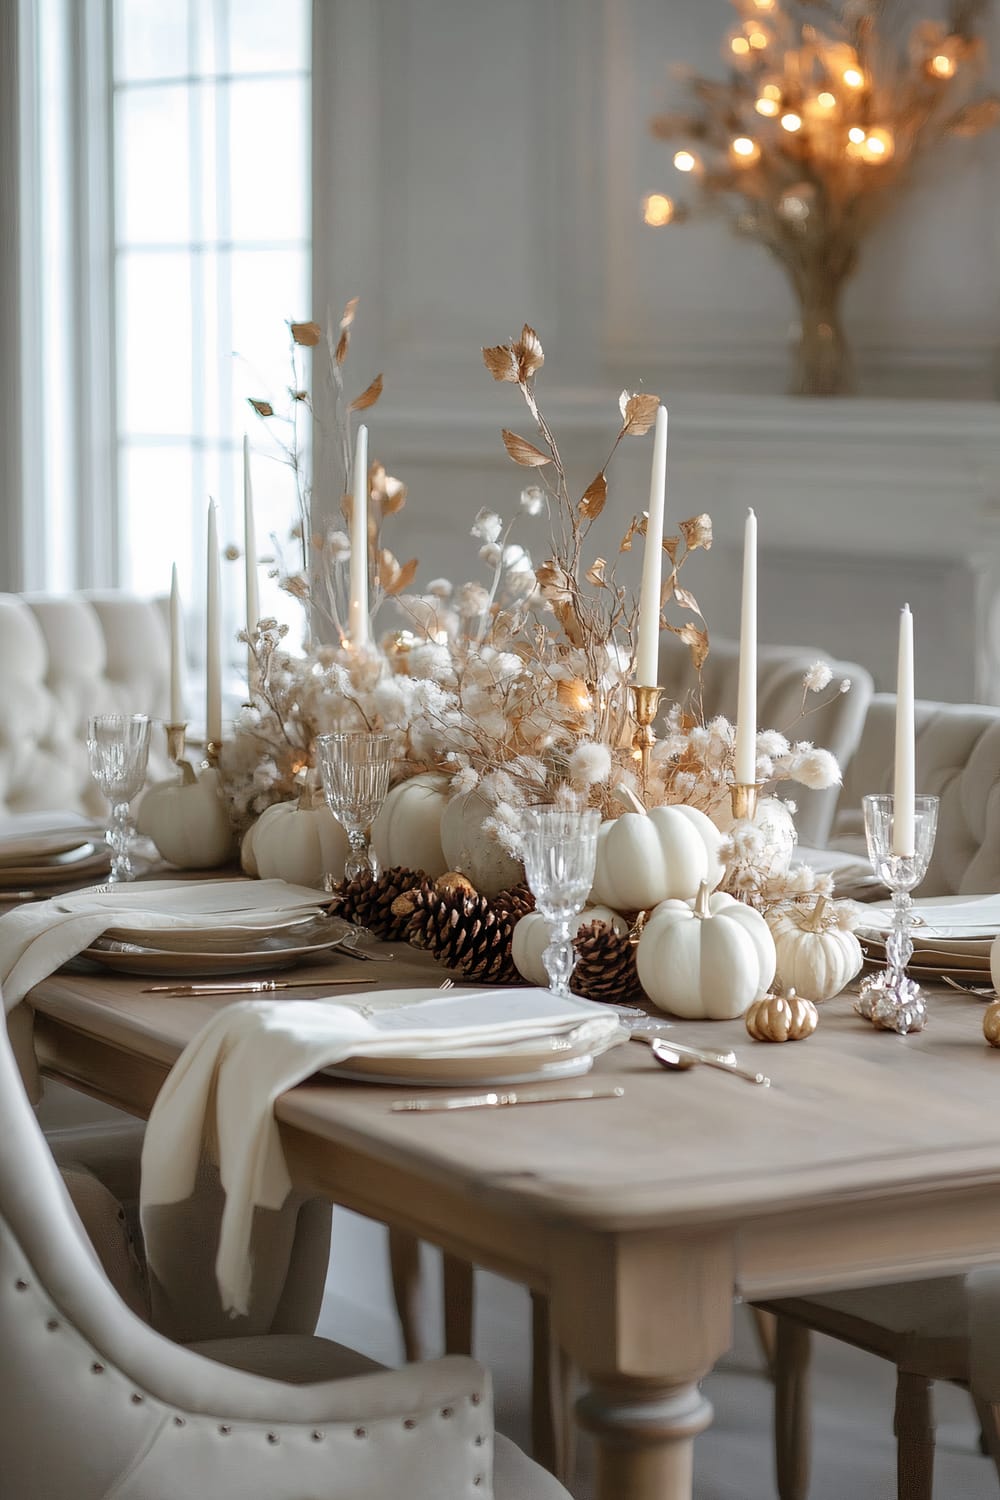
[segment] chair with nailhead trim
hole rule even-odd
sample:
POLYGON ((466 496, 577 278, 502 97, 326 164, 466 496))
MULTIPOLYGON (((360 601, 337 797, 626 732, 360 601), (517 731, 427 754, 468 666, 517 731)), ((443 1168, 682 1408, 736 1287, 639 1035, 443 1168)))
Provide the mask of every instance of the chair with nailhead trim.
POLYGON ((361 1500, 453 1500, 480 1495, 498 1500, 570 1500, 563 1486, 493 1431, 490 1376, 470 1358, 450 1357, 390 1371, 331 1341, 292 1333, 226 1338, 183 1345, 161 1336, 144 1321, 142 1265, 129 1249, 117 1200, 84 1169, 61 1178, 23 1090, 5 1027, 0 1027, 0 1439, 3 1496, 22 1500, 176 1500, 180 1495, 226 1500, 361 1500))

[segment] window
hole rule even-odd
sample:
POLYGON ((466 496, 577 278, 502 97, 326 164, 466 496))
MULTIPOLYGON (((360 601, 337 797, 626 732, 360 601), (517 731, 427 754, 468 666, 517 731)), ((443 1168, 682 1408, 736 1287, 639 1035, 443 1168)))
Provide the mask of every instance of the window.
MULTIPOLYGON (((242 547, 242 440, 250 434, 259 553, 265 554, 272 531, 284 537, 295 514, 293 478, 246 398, 264 396, 284 405, 290 374, 286 320, 309 317, 309 3, 304 0, 114 0, 113 21, 114 300, 116 331, 117 583, 142 594, 164 594, 176 560, 193 630, 204 596, 205 513, 209 496, 219 503, 221 544, 242 547)), ((242 656, 233 639, 243 620, 243 566, 223 566, 224 613, 234 662, 242 656)), ((279 592, 260 570, 261 612, 278 613, 279 592)))

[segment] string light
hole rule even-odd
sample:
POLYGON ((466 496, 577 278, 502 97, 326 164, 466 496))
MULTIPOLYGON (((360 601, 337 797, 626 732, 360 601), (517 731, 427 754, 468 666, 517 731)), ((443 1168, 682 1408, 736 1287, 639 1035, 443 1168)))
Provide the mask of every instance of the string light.
POLYGON ((643 203, 643 217, 646 224, 655 227, 662 227, 669 224, 673 219, 675 210, 673 202, 668 196, 658 193, 648 194, 643 203))
POLYGON ((852 144, 859 145, 865 141, 865 133, 864 129, 858 126, 853 126, 848 131, 848 139, 852 144))
POLYGON ((673 163, 674 167, 679 171, 686 173, 692 172, 698 164, 693 154, 685 150, 681 150, 674 154, 673 163))
POLYGON ((852 67, 845 69, 842 75, 842 80, 847 87, 854 89, 860 89, 865 84, 865 76, 858 68, 852 67))
POLYGON ((765 13, 769 13, 773 11, 775 7, 776 0, 753 0, 755 8, 760 12, 765 13))
POLYGON ((831 110, 835 108, 837 104, 837 100, 835 95, 828 91, 822 91, 817 96, 816 103, 825 110, 831 110))
POLYGON ((795 133, 801 128, 802 122, 801 117, 797 114, 793 112, 789 112, 782 115, 780 123, 783 128, 790 133, 795 133))
POLYGON ((749 32, 747 39, 750 47, 756 50, 762 50, 767 47, 769 40, 767 33, 759 29, 755 29, 749 32))
POLYGON ((764 84, 761 90, 761 94, 763 97, 780 103, 782 96, 782 91, 779 85, 772 82, 764 84))
POLYGON ((759 159, 761 153, 759 145, 751 137, 735 137, 731 143, 731 150, 740 165, 749 165, 759 159))
POLYGON ((738 56, 746 56, 750 50, 750 44, 746 37, 742 36, 734 36, 730 42, 730 48, 733 53, 738 56))
POLYGON ((890 131, 881 127, 876 127, 871 130, 865 138, 863 150, 865 159, 876 164, 889 160, 893 154, 895 146, 894 137, 890 131))
POLYGON ((933 56, 928 63, 928 71, 935 77, 941 79, 951 79, 957 71, 957 63, 955 58, 945 53, 941 53, 933 56))
POLYGON ((779 113, 780 105, 778 101, 767 97, 762 96, 757 99, 754 107, 757 113, 768 118, 773 118, 779 113))

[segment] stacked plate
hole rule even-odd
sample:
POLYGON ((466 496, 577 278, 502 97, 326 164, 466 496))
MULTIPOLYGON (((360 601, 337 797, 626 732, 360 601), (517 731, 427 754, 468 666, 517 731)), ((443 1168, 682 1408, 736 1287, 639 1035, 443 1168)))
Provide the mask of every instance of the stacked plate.
POLYGON ((68 813, 39 813, 14 816, 0 823, 0 891, 71 883, 101 875, 109 866, 110 854, 104 842, 103 831, 87 819, 68 813))
MULTIPOLYGON (((916 979, 939 979, 947 975, 969 984, 990 984, 990 953, 994 941, 1000 934, 1000 895, 986 896, 955 896, 920 899, 914 902, 913 957, 907 971, 916 979)), ((857 933, 870 960, 881 964, 885 962, 885 937, 891 926, 891 903, 881 902, 865 911, 865 924, 857 933)))

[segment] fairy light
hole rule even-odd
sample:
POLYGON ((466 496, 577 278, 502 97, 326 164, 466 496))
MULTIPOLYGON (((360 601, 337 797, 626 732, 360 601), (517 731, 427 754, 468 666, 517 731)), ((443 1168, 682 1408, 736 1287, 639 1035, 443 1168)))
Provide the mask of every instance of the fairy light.
POLYGON ((769 97, 761 96, 755 102, 754 108, 758 114, 767 118, 773 118, 779 113, 780 107, 779 102, 769 97))
POLYGON ((646 196, 643 203, 643 216, 645 224, 655 227, 661 227, 670 223, 674 216, 675 209, 673 201, 667 196, 659 193, 653 193, 646 196))
POLYGON ((793 112, 788 112, 782 115, 780 123, 783 129, 790 133, 795 133, 801 128, 802 120, 800 116, 793 112))
POLYGON ((771 13, 775 8, 776 0, 753 0, 755 8, 758 12, 765 13, 771 13))
POLYGON ((816 98, 816 102, 823 110, 831 110, 835 108, 837 104, 837 100, 835 95, 828 91, 821 91, 816 98))
POLYGON ((849 88, 854 89, 858 89, 862 88, 865 82, 865 77, 862 71, 855 67, 850 67, 845 69, 842 75, 842 81, 849 88))
POLYGON ((780 103, 782 96, 782 91, 779 85, 770 81, 762 86, 761 92, 762 96, 766 98, 780 103))
POLYGON ((750 165, 759 158, 761 153, 759 145, 752 138, 743 136, 734 138, 731 143, 731 151, 741 165, 750 165))
POLYGON ((734 36, 730 42, 730 48, 733 54, 740 56, 745 56, 749 54, 750 50, 750 43, 746 37, 742 36, 734 36))
POLYGON ((944 53, 933 55, 928 62, 928 70, 934 77, 947 80, 953 77, 957 70, 957 63, 955 58, 944 53))
POLYGON ((762 50, 767 47, 769 40, 767 33, 758 29, 754 29, 749 34, 747 38, 750 47, 755 50, 762 50))
POLYGON ((674 154, 673 163, 674 167, 679 171, 686 173, 690 173, 695 169, 697 162, 693 154, 686 150, 680 150, 674 154))
POLYGON ((863 151, 866 160, 878 164, 889 160, 893 154, 895 147, 894 137, 890 131, 881 127, 876 127, 869 131, 864 140, 863 151))

